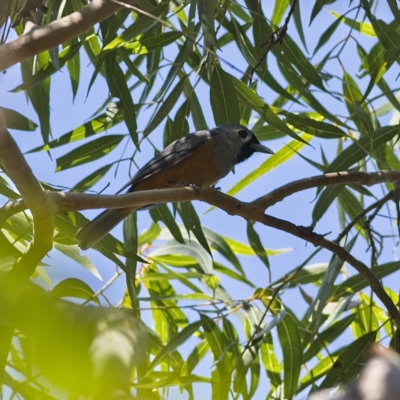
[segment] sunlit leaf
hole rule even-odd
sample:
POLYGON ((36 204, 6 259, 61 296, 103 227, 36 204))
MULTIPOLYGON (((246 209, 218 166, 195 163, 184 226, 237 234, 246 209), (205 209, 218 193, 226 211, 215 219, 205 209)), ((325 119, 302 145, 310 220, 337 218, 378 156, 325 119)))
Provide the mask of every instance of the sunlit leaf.
POLYGON ((100 158, 104 156, 114 149, 120 142, 124 139, 125 135, 108 135, 97 139, 85 144, 80 147, 73 150, 65 155, 58 158, 57 163, 56 172, 70 168, 90 162, 100 158))

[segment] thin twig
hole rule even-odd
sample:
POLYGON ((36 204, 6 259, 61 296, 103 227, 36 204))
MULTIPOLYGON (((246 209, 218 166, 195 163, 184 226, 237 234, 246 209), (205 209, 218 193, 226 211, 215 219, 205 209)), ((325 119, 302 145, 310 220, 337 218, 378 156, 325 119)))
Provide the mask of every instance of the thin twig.
POLYGON ((263 55, 259 59, 256 64, 252 67, 248 74, 250 76, 249 83, 250 86, 254 73, 257 69, 262 63, 265 59, 271 49, 277 44, 282 44, 287 32, 289 22, 297 4, 297 0, 293 0, 289 10, 288 14, 282 27, 279 28, 271 34, 269 38, 263 43, 260 45, 263 46, 267 45, 266 49, 263 55))
POLYGON ((375 209, 377 213, 387 201, 398 198, 398 193, 395 191, 391 191, 387 194, 381 199, 375 202, 360 212, 346 227, 339 235, 335 241, 333 242, 337 243, 341 243, 340 242, 350 231, 358 221, 369 213, 370 211, 375 209))

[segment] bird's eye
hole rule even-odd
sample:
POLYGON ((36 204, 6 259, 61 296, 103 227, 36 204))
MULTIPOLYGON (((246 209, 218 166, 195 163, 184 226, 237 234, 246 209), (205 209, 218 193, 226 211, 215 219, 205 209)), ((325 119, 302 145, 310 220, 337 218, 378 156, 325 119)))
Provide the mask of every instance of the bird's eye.
POLYGON ((238 135, 243 139, 247 137, 247 132, 244 130, 240 130, 239 132, 238 130, 238 135))

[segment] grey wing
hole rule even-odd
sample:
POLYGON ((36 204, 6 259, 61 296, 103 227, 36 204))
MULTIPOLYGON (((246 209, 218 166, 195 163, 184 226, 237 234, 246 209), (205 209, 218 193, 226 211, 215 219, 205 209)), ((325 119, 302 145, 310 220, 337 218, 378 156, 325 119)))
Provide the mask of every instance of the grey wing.
POLYGON ((131 191, 136 184, 166 168, 173 166, 189 156, 197 149, 211 138, 209 131, 205 130, 203 131, 199 131, 195 133, 187 135, 175 141, 168 146, 160 153, 146 164, 135 174, 131 180, 118 191, 118 193, 131 185, 131 191))

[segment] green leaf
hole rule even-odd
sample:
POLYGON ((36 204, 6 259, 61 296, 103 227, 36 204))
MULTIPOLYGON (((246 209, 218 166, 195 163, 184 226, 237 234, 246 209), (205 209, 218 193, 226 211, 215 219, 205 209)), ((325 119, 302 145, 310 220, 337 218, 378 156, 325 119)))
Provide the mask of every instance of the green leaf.
POLYGON ((102 157, 106 155, 116 147, 121 142, 125 135, 108 135, 97 139, 85 144, 80 147, 73 150, 65 155, 58 158, 57 163, 56 172, 58 172, 80 165, 93 161, 102 157))
MULTIPOLYGON (((334 287, 332 294, 332 302, 346 296, 351 295, 363 289, 368 286, 368 283, 362 275, 357 274, 347 279, 342 283, 334 287)), ((377 276, 377 278, 381 279, 399 270, 400 268, 400 262, 392 262, 376 266, 371 268, 372 272, 377 276)))
POLYGON ((341 21, 342 16, 340 18, 333 22, 323 33, 320 37, 320 38, 314 50, 314 54, 316 54, 319 49, 324 45, 326 44, 338 27, 341 21))
MULTIPOLYGON (((19 85, 10 91, 14 93, 30 89, 39 84, 48 78, 55 73, 58 72, 59 68, 56 68, 53 63, 49 58, 46 62, 44 60, 40 62, 40 68, 32 75, 20 85, 19 85)), ((60 68, 66 63, 66 62, 74 57, 79 51, 83 43, 82 42, 78 42, 66 47, 65 47, 59 55, 60 68)))
POLYGON ((25 131, 35 131, 38 125, 29 119, 18 112, 14 110, 6 108, 0 107, 1 110, 3 110, 5 118, 7 129, 13 129, 25 131))
POLYGON ((255 288, 255 285, 243 275, 241 275, 229 268, 221 264, 214 261, 213 264, 214 270, 227 276, 238 281, 250 286, 250 287, 255 288))
POLYGON ((281 372, 281 368, 279 364, 278 359, 275 353, 272 335, 269 332, 264 335, 264 340, 260 348, 262 361, 266 369, 267 374, 272 388, 273 389, 277 388, 282 382, 280 372, 281 372))
POLYGON ((330 185, 324 188, 319 196, 317 201, 313 209, 312 216, 312 226, 314 227, 317 223, 323 216, 326 212, 334 200, 338 197, 340 193, 345 187, 345 185, 336 184, 338 185, 330 185))
POLYGON ((130 60, 129 55, 126 49, 124 48, 118 48, 118 53, 128 68, 130 73, 131 73, 135 76, 141 81, 149 85, 150 81, 147 77, 143 75, 139 69, 135 64, 135 63, 130 60))
POLYGON ((156 37, 145 37, 131 43, 124 45, 124 49, 133 54, 146 54, 158 49, 165 47, 172 43, 177 42, 180 37, 182 37, 182 32, 165 32, 160 35, 156 37))
POLYGON ((154 222, 156 222, 159 220, 163 221, 176 241, 182 244, 186 243, 185 242, 181 233, 180 229, 166 204, 163 204, 154 209, 150 209, 149 212, 152 217, 154 222))
POLYGON ((68 257, 72 259, 81 265, 99 279, 102 280, 101 276, 95 266, 90 259, 86 256, 80 254, 80 251, 77 245, 65 245, 60 243, 54 242, 54 247, 59 251, 68 257))
POLYGON ((201 130, 208 129, 207 123, 206 123, 202 107, 201 106, 197 96, 193 88, 191 88, 190 107, 191 115, 196 130, 201 130))
POLYGON ((91 136, 105 131, 118 124, 123 121, 123 116, 121 110, 117 108, 117 112, 111 118, 109 113, 105 113, 98 116, 94 118, 82 125, 62 135, 58 138, 50 142, 43 146, 36 147, 28 152, 29 153, 40 151, 47 151, 54 148, 70 143, 84 139, 91 136))
POLYGON ((303 355, 303 363, 304 363, 310 360, 329 345, 349 327, 356 317, 356 314, 352 314, 338 321, 327 329, 322 332, 317 334, 311 344, 303 355))
POLYGON ((162 4, 149 13, 157 18, 153 18, 149 16, 139 14, 134 23, 125 29, 122 34, 117 37, 107 44, 102 51, 103 55, 106 51, 107 52, 126 45, 133 39, 141 34, 146 32, 150 30, 155 27, 159 23, 157 19, 161 18, 165 15, 169 8, 168 4, 162 4))
POLYGON ((207 252, 212 257, 211 249, 210 248, 202 228, 202 225, 196 211, 191 202, 189 202, 189 211, 191 223, 191 230, 194 234, 197 240, 201 245, 207 252))
POLYGON ((213 0, 197 0, 199 17, 205 38, 212 46, 218 48, 218 45, 215 31, 214 22, 214 5, 213 0))
POLYGON ((275 2, 271 21, 272 25, 279 26, 286 11, 289 5, 289 0, 275 0, 275 2))
POLYGON ((80 62, 80 54, 78 51, 74 56, 68 59, 67 66, 69 73, 73 97, 73 100, 75 100, 78 89, 80 76, 81 67, 80 62))
POLYGON ((215 232, 203 226, 203 231, 210 246, 216 250, 229 261, 230 261, 235 268, 243 275, 244 275, 243 269, 235 253, 224 238, 215 232))
POLYGON ((201 319, 203 323, 204 336, 206 339, 212 352, 216 368, 212 374, 213 379, 212 392, 212 399, 228 399, 230 385, 226 384, 226 382, 230 382, 230 378, 233 370, 231 362, 229 360, 226 350, 226 343, 219 327, 213 320, 202 314, 201 319))
POLYGON ((135 107, 126 80, 126 78, 121 68, 117 62, 115 53, 106 56, 106 63, 105 61, 107 82, 112 96, 118 98, 120 101, 120 105, 123 112, 123 116, 131 138, 134 144, 138 147, 138 139, 136 118, 135 107))
POLYGON ((352 380, 360 370, 365 362, 364 356, 366 351, 375 340, 377 332, 373 331, 366 334, 349 345, 339 356, 335 363, 335 367, 330 370, 324 380, 319 387, 320 389, 332 387, 339 383, 346 383, 352 380))
POLYGON ((188 98, 182 105, 177 112, 171 130, 171 135, 168 144, 184 136, 189 134, 189 128, 188 117, 190 110, 190 101, 188 98))
POLYGON ((186 375, 192 372, 193 370, 204 357, 205 357, 209 350, 209 346, 207 341, 203 340, 200 344, 197 345, 189 355, 182 369, 182 375, 186 375))
POLYGON ((100 302, 98 297, 94 296, 95 294, 88 284, 83 281, 79 279, 73 278, 69 278, 60 282, 53 288, 51 292, 54 296, 62 298, 63 297, 70 297, 82 299, 92 301, 100 306, 100 302))
POLYGON ((235 87, 233 85, 229 74, 225 73, 222 69, 217 66, 215 66, 211 75, 210 90, 211 107, 213 112, 214 120, 217 126, 222 124, 231 123, 240 123, 240 115, 239 104, 235 87))
POLYGON ((355 20, 345 17, 342 15, 328 8, 326 9, 336 18, 338 18, 353 29, 354 29, 367 36, 375 37, 377 36, 374 29, 372 25, 366 22, 363 22, 355 20))
POLYGON ((322 79, 318 72, 305 56, 304 54, 294 41, 287 34, 282 44, 283 51, 288 61, 299 71, 301 76, 309 83, 314 85, 325 92, 322 79))
POLYGON ((283 112, 287 119, 287 122, 292 125, 296 128, 304 132, 321 138, 328 139, 334 139, 344 137, 348 135, 338 127, 334 125, 312 119, 305 116, 286 112, 283 112))
MULTIPOLYGON (((306 315, 307 315, 308 319, 316 309, 316 327, 320 326, 322 319, 322 315, 323 311, 329 300, 329 296, 331 292, 335 282, 344 264, 343 260, 336 256, 335 255, 332 259, 319 287, 318 292, 311 304, 306 315)), ((358 237, 356 234, 344 247, 346 251, 350 253, 358 237)))
POLYGON ((104 166, 98 169, 84 178, 75 185, 72 190, 74 191, 81 192, 87 191, 89 189, 102 179, 114 164, 115 163, 111 163, 109 164, 104 166))
POLYGON ((264 103, 256 93, 242 82, 234 77, 230 75, 230 77, 237 91, 238 97, 241 102, 260 114, 261 117, 269 124, 281 131, 301 142, 306 143, 303 139, 294 133, 285 123, 281 121, 278 117, 266 103, 264 103))
POLYGON ((180 80, 172 91, 162 104, 158 110, 153 116, 151 120, 147 126, 144 131, 144 135, 146 136, 156 128, 169 113, 176 104, 186 84, 187 76, 180 80))
POLYGON ((156 259, 158 256, 179 254, 188 256, 198 261, 201 267, 205 273, 209 274, 213 274, 213 269, 211 256, 209 255, 199 243, 193 240, 191 241, 186 241, 185 239, 185 244, 181 244, 174 240, 170 240, 164 245, 159 247, 154 251, 147 256, 147 257, 156 259))
POLYGON ((372 135, 374 130, 370 114, 367 106, 361 107, 360 103, 362 102, 364 97, 354 79, 348 74, 344 71, 343 80, 343 92, 346 103, 347 108, 350 114, 350 117, 354 122, 360 131, 365 134, 372 135))
MULTIPOLYGON (((50 121, 50 80, 49 77, 41 81, 34 89, 32 88, 27 90, 27 94, 37 114, 39 119, 42 138, 44 143, 48 143, 51 132, 50 121)), ((33 75, 32 71, 37 67, 39 69, 45 65, 49 59, 47 51, 38 55, 34 58, 37 62, 30 60, 25 61, 21 63, 21 70, 24 83, 29 81, 33 75)))
POLYGON ((314 4, 313 11, 312 9, 310 20, 310 26, 314 19, 322 9, 324 5, 333 3, 336 0, 316 0, 314 4))
POLYGON ((169 355, 174 351, 181 345, 187 341, 203 324, 203 321, 197 321, 192 323, 191 323, 185 327, 169 341, 167 345, 161 349, 153 360, 149 367, 147 374, 149 374, 165 357, 169 355))
POLYGON ((147 230, 138 236, 138 246, 142 246, 146 244, 150 243, 157 239, 157 238, 161 232, 161 229, 157 223, 153 222, 152 221, 151 227, 147 230))
POLYGON ((339 354, 341 353, 342 349, 331 353, 327 356, 317 363, 317 365, 310 370, 301 380, 301 384, 299 385, 298 392, 302 391, 309 386, 316 382, 332 370, 334 367, 339 354))
POLYGON ((342 171, 349 169, 352 165, 365 158, 375 150, 395 137, 398 132, 398 126, 386 126, 376 129, 372 137, 366 136, 362 137, 340 153, 328 167, 324 173, 342 171))
POLYGON ((206 275, 202 278, 202 282, 209 288, 214 292, 218 287, 220 283, 220 279, 218 275, 206 275))
MULTIPOLYGON (((124 246, 127 252, 134 254, 138 254, 138 243, 137 220, 137 213, 135 212, 130 214, 124 219, 123 224, 123 236, 124 246)), ((131 305, 134 312, 137 316, 140 316, 140 305, 137 298, 136 278, 137 268, 137 260, 126 258, 126 281, 129 297, 131 301, 131 305)))
POLYGON ((288 399, 293 398, 297 391, 298 383, 300 375, 302 360, 301 340, 297 324, 291 314, 287 313, 277 327, 278 335, 283 355, 284 371, 284 376, 283 380, 284 384, 284 396, 288 399))
MULTIPOLYGON (((345 188, 338 194, 338 199, 339 203, 344 210, 349 216, 351 221, 357 216, 363 211, 363 207, 359 200, 355 196, 351 191, 345 188)), ((365 216, 358 221, 356 225, 359 231, 362 233, 364 232, 363 228, 363 224, 365 221, 365 216)))
POLYGON ((235 29, 234 37, 237 43, 238 47, 242 53, 247 62, 251 66, 255 66, 257 63, 256 56, 256 52, 253 45, 248 38, 245 31, 236 19, 232 17, 232 21, 235 29))
POLYGON ((253 221, 247 221, 247 235, 250 245, 258 257, 268 269, 270 272, 270 266, 267 253, 266 252, 263 245, 262 246, 261 240, 257 232, 255 231, 254 226, 255 222, 253 221))

